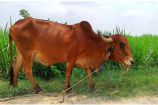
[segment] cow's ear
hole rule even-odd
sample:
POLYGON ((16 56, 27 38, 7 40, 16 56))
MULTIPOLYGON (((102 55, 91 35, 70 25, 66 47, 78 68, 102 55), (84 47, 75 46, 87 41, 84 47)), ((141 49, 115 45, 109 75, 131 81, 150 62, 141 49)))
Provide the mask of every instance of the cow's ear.
POLYGON ((125 49, 125 43, 123 42, 118 43, 120 44, 120 48, 123 49, 125 49))

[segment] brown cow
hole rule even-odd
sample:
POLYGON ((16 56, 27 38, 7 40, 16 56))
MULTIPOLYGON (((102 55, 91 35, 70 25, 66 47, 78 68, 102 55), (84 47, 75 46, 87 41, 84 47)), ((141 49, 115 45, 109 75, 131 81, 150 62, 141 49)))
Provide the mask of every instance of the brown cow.
MULTIPOLYGON (((17 53, 15 62, 12 66, 11 73, 11 78, 10 82, 13 86, 17 86, 17 79, 19 71, 22 66, 24 67, 24 72, 26 76, 32 84, 33 88, 38 92, 41 90, 39 86, 33 77, 32 72, 32 65, 34 60, 38 61, 43 64, 47 66, 51 65, 55 63, 67 63, 66 74, 65 89, 70 88, 70 79, 72 71, 73 66, 76 65, 81 68, 86 69, 87 76, 91 73, 91 69, 95 69, 99 67, 103 62, 107 61, 109 57, 110 59, 120 63, 125 63, 123 64, 132 65, 128 63, 132 61, 132 58, 127 40, 122 36, 118 35, 119 38, 111 37, 115 40, 121 41, 124 45, 120 44, 122 52, 119 53, 123 54, 123 51, 128 52, 125 59, 120 55, 116 53, 112 53, 111 57, 110 55, 110 51, 114 52, 115 50, 121 51, 117 41, 110 44, 113 40, 110 38, 105 38, 94 33, 89 23, 85 21, 79 23, 74 25, 66 25, 52 22, 48 21, 30 18, 26 18, 28 19, 23 19, 16 22, 10 29, 9 37, 10 41, 10 45, 11 65, 12 63, 12 51, 11 44, 12 40, 14 40, 16 48, 17 53), (112 46, 118 46, 118 49, 114 47, 112 46), (120 56, 120 58, 116 56, 120 56)), ((89 81, 90 87, 94 87, 91 76, 88 77, 89 81)))

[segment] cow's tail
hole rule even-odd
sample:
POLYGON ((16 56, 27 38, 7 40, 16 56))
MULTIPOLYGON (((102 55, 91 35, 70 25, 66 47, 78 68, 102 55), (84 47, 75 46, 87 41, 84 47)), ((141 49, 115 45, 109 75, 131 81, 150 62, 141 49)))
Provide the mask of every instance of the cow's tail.
POLYGON ((10 85, 13 85, 13 79, 14 75, 13 72, 13 68, 12 64, 13 64, 12 51, 12 39, 11 35, 12 31, 11 33, 11 29, 10 27, 9 34, 9 43, 10 57, 10 85))

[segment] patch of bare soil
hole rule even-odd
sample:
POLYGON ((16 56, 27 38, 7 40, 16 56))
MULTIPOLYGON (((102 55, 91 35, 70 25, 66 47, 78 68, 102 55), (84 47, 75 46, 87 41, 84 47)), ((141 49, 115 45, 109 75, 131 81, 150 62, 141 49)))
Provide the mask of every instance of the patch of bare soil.
MULTIPOLYGON (((101 97, 95 98, 88 97, 85 95, 74 95, 70 96, 65 96, 65 99, 64 104, 158 104, 158 97, 154 96, 148 96, 140 97, 130 98, 124 99, 126 98, 111 100, 113 99, 109 99, 105 97, 101 97)), ((59 103, 62 99, 62 97, 58 97, 58 94, 31 94, 29 95, 21 96, 17 96, 13 98, 9 99, 0 99, 0 104, 55 104, 59 103)))

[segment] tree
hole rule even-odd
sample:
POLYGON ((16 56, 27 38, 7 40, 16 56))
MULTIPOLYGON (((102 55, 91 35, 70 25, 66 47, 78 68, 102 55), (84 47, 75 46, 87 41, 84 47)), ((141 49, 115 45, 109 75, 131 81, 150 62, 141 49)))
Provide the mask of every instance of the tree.
POLYGON ((20 15, 24 18, 26 18, 31 17, 27 10, 23 9, 22 9, 18 12, 20 12, 19 16, 20 15))

